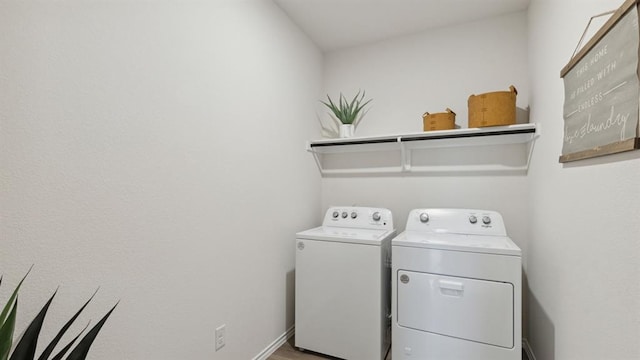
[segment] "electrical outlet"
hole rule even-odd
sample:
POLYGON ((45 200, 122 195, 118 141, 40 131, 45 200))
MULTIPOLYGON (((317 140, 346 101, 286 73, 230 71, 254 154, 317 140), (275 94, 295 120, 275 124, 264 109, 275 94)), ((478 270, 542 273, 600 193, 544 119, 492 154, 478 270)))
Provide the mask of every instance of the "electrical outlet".
POLYGON ((226 324, 224 324, 215 329, 215 350, 217 351, 221 349, 221 348, 225 346, 226 336, 226 324))

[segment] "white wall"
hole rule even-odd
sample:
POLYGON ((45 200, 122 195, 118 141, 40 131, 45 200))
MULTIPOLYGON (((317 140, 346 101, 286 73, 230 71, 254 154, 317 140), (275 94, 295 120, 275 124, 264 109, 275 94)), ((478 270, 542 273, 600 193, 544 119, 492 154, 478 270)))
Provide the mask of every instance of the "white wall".
POLYGON ((467 100, 469 95, 493 91, 506 91, 512 83, 519 91, 517 107, 527 108, 528 90, 527 61, 527 36, 526 13, 520 12, 462 25, 435 29, 409 36, 400 37, 366 46, 326 53, 325 68, 325 92, 335 98, 342 92, 351 97, 360 89, 366 90, 368 98, 373 98, 370 110, 356 131, 358 136, 415 132, 421 132, 423 128, 422 117, 423 112, 442 112, 448 107, 457 113, 456 124, 467 128, 467 100))
MULTIPOLYGON (((520 92, 517 101, 518 108, 527 108, 528 88, 526 30, 526 14, 521 12, 467 24, 439 29, 356 48, 328 53, 325 64, 325 91, 335 97, 342 91, 349 95, 363 88, 373 100, 371 109, 356 131, 356 135, 369 135, 420 132, 422 128, 422 115, 425 111, 440 112, 449 107, 458 113, 456 123, 467 128, 467 99, 470 94, 507 89, 513 83, 520 92)), ((509 233, 522 248, 526 247, 527 223, 527 179, 525 175, 475 175, 359 177, 327 177, 322 180, 322 206, 349 204, 386 207, 393 211, 396 228, 403 230, 410 209, 425 207, 484 208, 500 211, 505 218, 509 233)), ((435 152, 439 156, 475 156, 473 148, 465 153, 435 152)))
POLYGON ((0 272, 4 274, 2 300, 32 263, 36 266, 22 290, 18 329, 23 329, 55 287, 61 286, 44 332, 47 340, 98 285, 102 288, 78 328, 91 316, 95 320, 118 300, 122 301, 93 346, 91 359, 250 359, 293 324, 293 233, 316 224, 320 216, 319 178, 312 158, 304 150, 304 141, 317 135, 313 111, 321 89, 322 55, 273 3, 264 1, 215 1, 41 2, 0 1, 0 235, 0 272), (227 324, 227 346, 214 354, 214 327, 227 324))
POLYGON ((638 183, 640 176, 640 155, 636 152, 609 156, 562 165, 557 162, 562 149, 564 89, 560 71, 567 63, 590 17, 619 6, 623 1, 589 0, 532 0, 529 10, 529 42, 531 90, 531 121, 542 125, 543 135, 537 142, 530 170, 530 184, 531 232, 527 255, 530 296, 529 339, 538 359, 623 360, 640 359, 640 247, 640 193, 638 183))

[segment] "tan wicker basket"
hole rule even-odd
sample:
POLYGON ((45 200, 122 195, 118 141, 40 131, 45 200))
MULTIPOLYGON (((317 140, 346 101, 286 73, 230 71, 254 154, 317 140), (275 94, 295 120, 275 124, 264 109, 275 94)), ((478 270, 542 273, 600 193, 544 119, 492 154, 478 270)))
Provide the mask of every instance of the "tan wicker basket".
POLYGON ((472 128, 494 126, 512 125, 516 123, 516 102, 517 90, 512 84, 509 91, 502 91, 492 92, 476 95, 471 95, 468 100, 468 114, 469 118, 468 127, 472 128))
POLYGON ((423 115, 423 127, 424 131, 445 130, 455 129, 455 118, 456 114, 451 109, 447 108, 446 112, 429 114, 431 113, 425 112, 423 115))

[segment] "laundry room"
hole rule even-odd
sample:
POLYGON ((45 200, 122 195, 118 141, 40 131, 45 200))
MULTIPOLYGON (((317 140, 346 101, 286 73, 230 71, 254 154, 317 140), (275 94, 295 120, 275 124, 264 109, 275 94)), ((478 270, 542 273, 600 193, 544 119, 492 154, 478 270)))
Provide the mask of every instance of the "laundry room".
MULTIPOLYGON (((640 360, 640 151, 618 151, 595 157, 565 153, 567 141, 574 141, 566 123, 565 69, 613 15, 607 12, 627 6, 635 10, 636 0, 295 0, 142 1, 0 1, 0 305, 16 315, 0 316, 0 325, 14 321, 12 334, 0 329, 0 358, 19 347, 20 336, 55 292, 36 345, 37 357, 69 319, 100 289, 61 340, 59 348, 85 333, 116 305, 92 343, 87 359, 164 359, 285 360, 274 353, 289 345, 293 357, 323 353, 296 352, 299 304, 297 258, 299 235, 326 222, 360 223, 385 230, 386 247, 374 255, 390 273, 394 259, 391 238, 425 224, 439 224, 441 214, 458 215, 467 228, 509 238, 513 245, 490 255, 517 256, 521 276, 509 276, 495 281, 514 284, 510 336, 491 338, 500 325, 496 319, 483 319, 489 325, 469 335, 473 343, 519 350, 519 345, 531 360, 640 360), (515 125, 470 127, 470 96, 502 92, 515 99, 515 125), (363 107, 353 134, 341 134, 331 109, 322 103, 361 96, 363 107), (426 131, 426 115, 455 113, 455 130, 426 131), (18 306, 10 295, 19 286, 18 306)), ((638 39, 599 50, 598 58, 629 53, 637 70, 638 39)), ((317 278, 338 283, 342 273, 335 258, 315 264, 317 278)), ((327 325, 348 350, 350 315, 331 314, 341 326, 327 325)), ((638 148, 638 96, 625 126, 634 126, 633 147, 638 148)), ((463 286, 454 279, 438 279, 449 296, 459 294, 463 286)), ((420 347, 402 346, 403 358, 424 359, 420 347)), ((429 280, 396 270, 396 280, 411 284, 429 280)), ((463 275, 473 281, 490 277, 494 265, 481 265, 481 275, 463 275)), ((431 317, 444 332, 458 316, 431 317)), ((321 298, 328 292, 305 287, 307 301, 321 298)), ((412 310, 406 327, 423 327, 412 310)), ((359 259, 360 251, 347 257, 340 254, 349 273, 350 259, 359 259)), ((391 303, 391 291, 374 284, 391 303)), ((349 235, 365 246, 372 239, 349 235)), ((463 334, 478 324, 460 324, 463 334)), ((598 156, 607 143, 593 145, 598 156)), ((600 97, 581 107, 597 107, 600 97)), ((579 92, 594 89, 581 82, 579 92)), ((409 255, 398 258, 416 266, 409 255)), ((360 295, 354 282, 352 301, 360 295)), ((352 264, 364 270, 365 259, 352 264)), ((315 245, 304 239, 305 251, 315 245)))

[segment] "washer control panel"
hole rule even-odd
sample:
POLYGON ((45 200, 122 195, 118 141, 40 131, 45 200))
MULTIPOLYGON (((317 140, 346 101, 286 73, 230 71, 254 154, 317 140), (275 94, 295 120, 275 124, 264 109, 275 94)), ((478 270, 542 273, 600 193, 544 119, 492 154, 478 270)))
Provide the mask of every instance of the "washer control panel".
POLYGON ((392 215, 389 209, 382 208, 360 207, 352 207, 332 207, 327 210, 323 223, 324 226, 378 229, 394 230, 392 215))
POLYGON ((506 236, 506 229, 501 214, 495 211, 485 210, 463 209, 415 209, 410 212, 405 229, 411 231, 480 235, 506 236))

